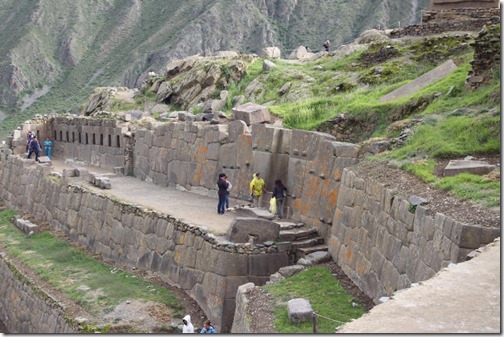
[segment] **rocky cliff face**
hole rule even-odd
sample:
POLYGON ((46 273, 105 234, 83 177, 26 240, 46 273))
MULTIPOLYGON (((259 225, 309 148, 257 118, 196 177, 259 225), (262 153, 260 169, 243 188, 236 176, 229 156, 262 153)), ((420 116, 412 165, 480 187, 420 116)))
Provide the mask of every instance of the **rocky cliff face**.
POLYGON ((300 45, 306 45, 315 50, 319 49, 323 40, 330 39, 334 46, 351 41, 364 30, 377 25, 393 27, 401 18, 404 25, 418 20, 421 8, 426 8, 428 0, 401 2, 391 0, 364 0, 346 1, 324 0, 315 1, 307 0, 165 0, 94 1, 50 0, 27 1, 5 0, 0 3, 0 109, 13 115, 23 107, 27 115, 57 111, 75 111, 82 100, 97 86, 139 86, 150 69, 159 71, 172 60, 196 54, 206 54, 220 50, 234 50, 244 53, 257 53, 264 47, 279 46, 284 56, 300 45), (45 87, 50 87, 45 97, 40 97, 36 105, 22 104, 22 98, 30 97, 45 87))

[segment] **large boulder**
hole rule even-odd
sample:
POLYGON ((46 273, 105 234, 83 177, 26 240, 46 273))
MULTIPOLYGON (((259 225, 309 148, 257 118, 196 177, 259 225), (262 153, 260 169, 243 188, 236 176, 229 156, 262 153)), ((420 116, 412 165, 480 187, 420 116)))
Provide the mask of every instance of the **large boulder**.
POLYGON ((279 48, 277 47, 266 47, 268 48, 263 48, 260 53, 260 56, 265 58, 276 59, 280 58, 281 56, 281 52, 279 48))
POLYGON ((266 106, 255 104, 250 102, 245 104, 238 106, 232 109, 233 113, 233 120, 241 120, 245 122, 248 126, 252 124, 268 123, 271 122, 271 118, 269 110, 266 106))
POLYGON ((314 53, 308 51, 305 46, 300 46, 292 51, 288 58, 290 60, 307 60, 311 59, 316 56, 315 55, 314 53))
POLYGON ((262 243, 268 241, 275 241, 278 237, 280 230, 280 225, 274 222, 264 219, 241 217, 236 217, 229 230, 227 236, 230 241, 237 243, 245 243, 250 241, 251 237, 253 237, 253 244, 262 243))
POLYGON ((356 39, 356 43, 361 44, 368 44, 374 42, 381 42, 389 40, 389 38, 386 33, 387 32, 375 29, 371 29, 365 31, 361 34, 359 38, 356 39))

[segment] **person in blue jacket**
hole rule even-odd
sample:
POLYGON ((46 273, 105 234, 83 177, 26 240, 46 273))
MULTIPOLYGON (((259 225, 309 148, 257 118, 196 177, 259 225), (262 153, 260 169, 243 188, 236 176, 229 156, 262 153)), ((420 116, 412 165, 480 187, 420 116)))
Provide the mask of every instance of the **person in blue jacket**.
POLYGON ((200 332, 201 333, 216 333, 216 331, 215 329, 212 325, 210 320, 206 320, 204 323, 204 325, 200 332))
POLYGON ((46 138, 45 142, 44 140, 44 145, 46 156, 48 156, 52 161, 51 153, 51 149, 53 145, 52 141, 48 138, 46 138))
POLYGON ((38 141, 36 136, 34 135, 32 139, 30 141, 28 151, 29 149, 28 155, 28 159, 30 159, 32 153, 35 153, 35 160, 38 161, 41 150, 40 145, 38 141))

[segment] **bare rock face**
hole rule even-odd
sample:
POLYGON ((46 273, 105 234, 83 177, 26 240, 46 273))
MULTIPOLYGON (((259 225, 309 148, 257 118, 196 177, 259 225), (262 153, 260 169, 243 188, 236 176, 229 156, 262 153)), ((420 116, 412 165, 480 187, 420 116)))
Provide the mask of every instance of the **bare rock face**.
POLYGON ((96 88, 92 94, 83 108, 82 115, 87 116, 91 115, 94 112, 104 110, 109 102, 112 95, 112 88, 96 88))
POLYGON ((271 120, 269 109, 265 106, 252 103, 246 103, 246 104, 238 106, 232 109, 233 113, 233 120, 240 120, 244 121, 247 125, 265 123, 269 123, 271 120))

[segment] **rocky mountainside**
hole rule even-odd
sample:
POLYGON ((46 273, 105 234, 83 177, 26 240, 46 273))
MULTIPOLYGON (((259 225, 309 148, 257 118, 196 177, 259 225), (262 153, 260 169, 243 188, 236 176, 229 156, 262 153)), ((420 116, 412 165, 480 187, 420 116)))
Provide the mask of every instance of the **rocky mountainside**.
POLYGON ((333 47, 350 42, 363 31, 376 26, 394 28, 419 21, 421 10, 427 7, 428 0, 397 1, 393 0, 214 0, 131 0, 125 1, 105 0, 83 1, 61 0, 38 0, 30 1, 4 0, 0 3, 0 120, 22 113, 25 119, 36 113, 75 111, 96 86, 139 86, 149 70, 160 71, 172 60, 199 53, 204 54, 221 50, 233 50, 244 53, 257 53, 264 47, 279 46, 284 56, 300 45, 305 45, 314 50, 320 49, 323 41, 330 39, 333 47))

